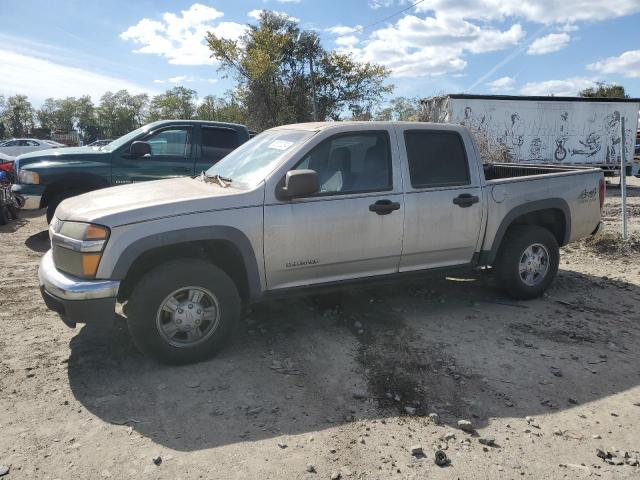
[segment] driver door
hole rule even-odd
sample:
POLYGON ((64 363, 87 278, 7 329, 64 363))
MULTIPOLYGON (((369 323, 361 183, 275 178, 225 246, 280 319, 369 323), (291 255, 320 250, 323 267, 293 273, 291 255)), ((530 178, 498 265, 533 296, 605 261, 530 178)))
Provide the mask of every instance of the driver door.
POLYGON ((136 141, 145 141, 150 145, 151 153, 142 157, 134 157, 129 152, 130 144, 114 154, 114 158, 112 166, 112 185, 184 176, 194 176, 193 137, 193 128, 189 126, 180 126, 172 125, 150 132, 136 141))
POLYGON ((264 208, 264 253, 267 285, 270 290, 346 280, 352 278, 397 273, 401 254, 404 211, 404 203, 400 177, 396 163, 395 144, 388 129, 367 129, 334 135, 322 141, 300 159, 293 169, 314 169, 319 176, 320 191, 307 197, 267 202, 264 208))

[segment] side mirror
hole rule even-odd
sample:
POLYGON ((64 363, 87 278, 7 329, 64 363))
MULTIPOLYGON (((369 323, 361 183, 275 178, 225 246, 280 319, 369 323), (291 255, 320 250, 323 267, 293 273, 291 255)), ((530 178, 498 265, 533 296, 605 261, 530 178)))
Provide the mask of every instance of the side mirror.
POLYGON ((151 148, 148 142, 140 141, 134 141, 130 147, 130 155, 134 157, 142 157, 146 155, 151 155, 151 148))
POLYGON ((302 169, 300 170, 291 170, 287 172, 285 179, 285 184, 279 193, 278 198, 283 199, 288 199, 310 195, 317 193, 320 189, 319 180, 317 172, 309 169, 302 169))

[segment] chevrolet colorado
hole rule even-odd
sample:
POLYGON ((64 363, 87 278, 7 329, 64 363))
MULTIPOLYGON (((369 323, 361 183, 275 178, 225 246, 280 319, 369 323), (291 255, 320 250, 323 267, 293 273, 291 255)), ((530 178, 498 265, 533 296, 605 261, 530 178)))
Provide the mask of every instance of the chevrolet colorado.
POLYGON ((69 326, 113 318, 116 302, 122 303, 133 340, 142 351, 163 362, 184 363, 205 359, 224 346, 245 304, 308 288, 340 285, 346 282, 399 277, 410 273, 490 266, 504 289, 515 298, 528 299, 540 296, 554 279, 559 265, 559 246, 596 233, 601 226, 600 215, 605 193, 603 174, 598 168, 483 164, 470 134, 464 127, 440 124, 379 122, 334 122, 282 126, 260 133, 196 178, 176 178, 100 190, 62 201, 50 226, 52 248, 41 260, 39 280, 44 301, 69 326))

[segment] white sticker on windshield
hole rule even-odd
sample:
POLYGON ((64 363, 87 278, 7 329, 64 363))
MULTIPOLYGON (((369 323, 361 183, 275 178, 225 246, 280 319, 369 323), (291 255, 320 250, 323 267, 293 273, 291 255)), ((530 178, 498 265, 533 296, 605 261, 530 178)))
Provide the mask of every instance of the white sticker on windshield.
POLYGON ((285 150, 289 148, 293 143, 292 141, 278 140, 276 140, 269 144, 268 148, 273 149, 281 150, 285 150))

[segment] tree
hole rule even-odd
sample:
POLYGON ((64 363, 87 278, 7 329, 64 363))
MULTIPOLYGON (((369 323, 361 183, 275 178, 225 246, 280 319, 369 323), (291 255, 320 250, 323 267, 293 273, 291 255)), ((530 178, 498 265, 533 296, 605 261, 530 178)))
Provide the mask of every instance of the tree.
POLYGON ((327 118, 339 119, 346 109, 361 111, 369 109, 373 103, 392 90, 392 85, 383 85, 390 72, 386 68, 373 64, 357 62, 347 55, 325 51, 320 45, 317 33, 301 31, 296 22, 286 15, 263 11, 257 25, 249 25, 247 33, 239 40, 224 39, 211 32, 207 33, 207 42, 213 56, 221 62, 220 70, 234 76, 238 82, 237 97, 239 102, 249 114, 250 127, 260 130, 281 124, 309 121, 313 119, 313 105, 311 65, 315 67, 314 76, 317 93, 317 110, 320 121, 327 118))
POLYGON ((217 121, 244 124, 247 120, 247 116, 246 112, 238 100, 233 92, 226 92, 226 97, 220 98, 213 95, 208 95, 203 98, 196 110, 195 118, 200 120, 217 121))
POLYGON ((96 110, 90 96, 84 95, 76 100, 76 126, 82 138, 84 144, 90 143, 97 139, 100 133, 96 110))
POLYGON ((320 118, 331 118, 335 120, 339 120, 346 107, 353 113, 371 111, 376 104, 382 100, 383 96, 393 91, 393 85, 384 85, 390 73, 386 67, 367 62, 363 63, 357 62, 347 55, 333 52, 323 55, 321 62, 321 74, 316 82, 318 90, 318 99, 320 118))
POLYGON ((623 86, 615 84, 607 84, 603 82, 597 82, 595 87, 590 87, 583 90, 578 95, 582 97, 599 98, 629 98, 625 91, 625 89, 623 86))
POLYGON ((390 100, 389 105, 378 112, 375 117, 376 120, 391 121, 420 121, 421 108, 420 99, 416 97, 416 98, 397 97, 390 100))
POLYGON ((34 126, 35 113, 33 107, 25 95, 14 95, 7 99, 2 110, 2 120, 10 136, 17 137, 26 135, 34 126))
POLYGON ((195 115, 196 111, 197 91, 181 86, 177 86, 161 94, 152 98, 149 109, 148 121, 153 121, 163 119, 190 119, 195 115))
POLYGON ((100 103, 96 110, 98 122, 103 135, 107 138, 116 138, 125 134, 141 126, 146 115, 146 110, 148 103, 148 95, 144 94, 131 95, 125 90, 121 90, 115 93, 107 92, 101 97, 100 103))

